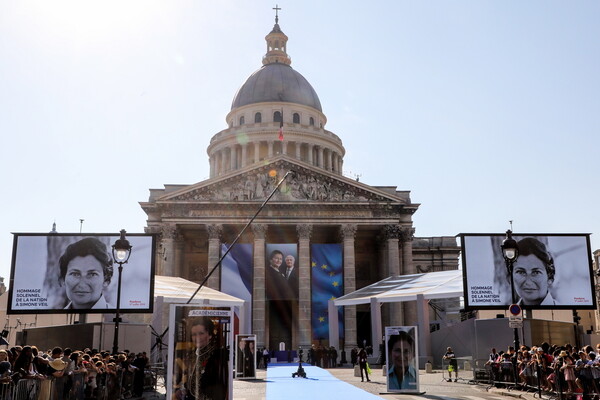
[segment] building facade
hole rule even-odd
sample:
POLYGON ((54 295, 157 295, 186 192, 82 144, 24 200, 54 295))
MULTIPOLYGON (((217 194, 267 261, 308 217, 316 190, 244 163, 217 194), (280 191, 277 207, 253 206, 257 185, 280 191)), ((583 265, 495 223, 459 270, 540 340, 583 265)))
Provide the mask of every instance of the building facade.
MULTIPOLYGON (((315 268, 314 245, 337 244, 341 253, 341 284, 345 294, 393 275, 457 268, 459 249, 454 238, 427 238, 415 240, 412 216, 420 205, 412 202, 409 191, 397 190, 396 186, 376 187, 345 177, 342 173, 345 150, 340 137, 326 129, 327 120, 316 92, 305 78, 291 67, 291 59, 287 53, 287 36, 282 32, 277 19, 274 27, 266 37, 267 51, 262 60, 263 66, 249 77, 236 94, 226 120, 228 127, 212 136, 207 149, 210 166, 210 179, 191 185, 165 185, 164 189, 151 189, 149 201, 140 203, 148 216, 146 232, 160 234, 156 274, 179 277, 201 283, 219 261, 223 245, 232 243, 271 194, 271 198, 237 242, 251 247, 251 330, 257 337, 257 345, 274 349, 282 341, 293 348, 309 345, 320 339, 314 333, 314 279, 310 270, 315 268), (266 292, 269 273, 267 247, 270 243, 295 245, 298 280, 297 296, 291 301, 272 301, 266 292)), ((346 307, 343 313, 341 337, 346 349, 370 339, 370 310, 360 307, 346 307)), ((413 324, 416 320, 416 306, 409 304, 387 304, 382 313, 385 325, 413 324)), ((209 287, 221 290, 224 284, 218 267, 207 281, 209 287)))

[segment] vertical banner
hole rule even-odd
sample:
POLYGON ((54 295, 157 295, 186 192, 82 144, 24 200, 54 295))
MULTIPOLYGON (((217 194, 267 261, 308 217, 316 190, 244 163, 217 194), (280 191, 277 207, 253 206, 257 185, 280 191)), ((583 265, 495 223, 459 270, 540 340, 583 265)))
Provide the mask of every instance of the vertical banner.
POLYGON ((239 379, 243 379, 256 378, 256 335, 239 334, 241 335, 236 335, 235 363, 236 367, 236 377, 239 379))
MULTIPOLYGON (((246 301, 244 309, 244 326, 239 326, 236 324, 234 333, 242 332, 247 333, 251 332, 252 314, 253 267, 253 248, 252 244, 237 244, 232 247, 230 252, 223 260, 221 266, 221 292, 231 295, 246 301)), ((234 310, 236 321, 240 321, 240 310, 236 306, 234 310)), ((230 245, 228 244, 221 244, 221 255, 225 253, 230 245)))
POLYGON ((231 344, 232 340, 231 329, 232 315, 230 307, 220 307, 172 304, 170 309, 169 322, 169 347, 170 351, 167 380, 167 398, 177 400, 199 400, 203 399, 220 400, 232 399, 232 375, 228 372, 233 370, 231 352, 231 344))
POLYGON ((268 300, 298 300, 298 289, 299 283, 298 276, 298 255, 297 244, 281 243, 282 244, 267 243, 266 248, 265 284, 266 292, 266 296, 268 300))
MULTIPOLYGON (((343 279, 343 269, 342 244, 311 244, 311 291, 312 313, 311 319, 313 340, 327 340, 329 336, 328 305, 328 300, 340 297, 344 294, 343 279)), ((343 307, 338 307, 339 336, 344 338, 343 307)))
POLYGON ((387 379, 387 390, 390 392, 397 392, 414 393, 419 392, 419 379, 417 362, 418 358, 418 342, 417 327, 413 326, 385 327, 387 379))
POLYGON ((265 247, 265 295, 267 302, 265 312, 268 319, 268 335, 269 341, 267 345, 271 350, 276 350, 274 356, 280 360, 288 360, 291 355, 293 334, 294 324, 298 317, 298 287, 299 283, 298 274, 298 251, 296 243, 267 243, 265 247))

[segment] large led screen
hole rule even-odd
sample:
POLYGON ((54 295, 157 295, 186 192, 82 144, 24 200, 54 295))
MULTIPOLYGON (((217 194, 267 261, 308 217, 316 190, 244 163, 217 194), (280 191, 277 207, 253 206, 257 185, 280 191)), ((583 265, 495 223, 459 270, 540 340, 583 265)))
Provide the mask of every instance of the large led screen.
POLYGON ((502 234, 461 234, 465 299, 465 307, 472 309, 506 309, 513 301, 511 290, 511 277, 514 283, 515 293, 515 301, 524 308, 533 309, 591 309, 596 307, 593 286, 592 264, 589 235, 585 234, 514 234, 512 238, 517 241, 519 251, 517 260, 513 264, 511 274, 502 253, 501 245, 506 236, 502 234))
MULTIPOLYGON (((116 312, 118 277, 118 265, 112 258, 112 246, 119 237, 119 234, 46 234, 18 233, 14 235, 13 256, 9 289, 8 314, 54 313, 109 313, 116 312)), ((120 305, 121 311, 125 313, 142 312, 153 312, 154 258, 154 236, 143 234, 127 234, 126 238, 132 246, 131 254, 127 263, 123 265, 120 305)))

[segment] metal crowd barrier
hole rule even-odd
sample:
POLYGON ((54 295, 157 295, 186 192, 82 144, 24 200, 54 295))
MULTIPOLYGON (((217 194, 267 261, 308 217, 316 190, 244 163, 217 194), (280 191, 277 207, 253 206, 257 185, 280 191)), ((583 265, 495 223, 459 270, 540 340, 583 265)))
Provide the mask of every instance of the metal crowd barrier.
POLYGON ((87 399, 106 400, 128 399, 132 397, 133 381, 133 373, 126 371, 122 373, 116 374, 101 373, 97 374, 95 387, 86 380, 86 374, 75 374, 58 378, 36 379, 21 379, 16 383, 0 383, 0 400, 83 400, 87 399))
POLYGON ((473 362, 472 357, 457 357, 453 359, 456 361, 456 368, 452 375, 450 375, 450 360, 442 357, 441 361, 442 369, 442 378, 445 380, 449 380, 452 376, 452 380, 456 379, 461 380, 471 380, 470 375, 473 368, 471 363, 473 362))
POLYGON ((0 383, 0 399, 3 400, 10 400, 14 385, 10 382, 2 382, 4 383, 0 383))
POLYGON ((599 378, 590 377, 580 374, 578 382, 573 382, 570 388, 565 378, 563 371, 545 371, 537 363, 530 365, 528 369, 518 368, 516 372, 512 363, 491 363, 486 360, 473 360, 473 382, 489 385, 488 389, 495 386, 511 390, 521 390, 535 393, 536 397, 540 398, 546 397, 561 400, 573 399, 577 400, 594 399, 600 395, 600 386, 597 382, 599 378))

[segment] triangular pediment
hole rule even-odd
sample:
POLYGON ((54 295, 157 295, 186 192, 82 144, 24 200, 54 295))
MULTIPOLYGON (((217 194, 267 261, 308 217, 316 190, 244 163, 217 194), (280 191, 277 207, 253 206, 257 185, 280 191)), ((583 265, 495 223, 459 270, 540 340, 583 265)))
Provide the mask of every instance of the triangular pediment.
POLYGON ((381 203, 410 204, 409 196, 393 195, 388 192, 342 176, 325 171, 319 168, 280 156, 267 163, 235 171, 225 176, 211 179, 185 187, 160 197, 156 201, 163 202, 202 202, 206 201, 227 202, 249 202, 264 201, 288 171, 292 171, 271 199, 271 202, 297 202, 301 201, 316 202, 381 203))

